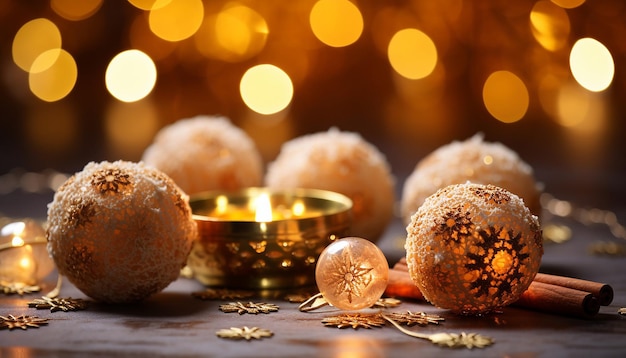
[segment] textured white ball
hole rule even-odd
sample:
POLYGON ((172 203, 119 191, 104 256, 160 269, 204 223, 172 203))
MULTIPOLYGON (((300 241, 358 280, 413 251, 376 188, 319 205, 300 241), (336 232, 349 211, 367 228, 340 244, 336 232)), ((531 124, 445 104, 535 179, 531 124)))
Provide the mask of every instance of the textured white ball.
POLYGON ((208 116, 198 116, 188 119, 182 119, 161 129, 155 137, 154 142, 144 151, 142 159, 145 163, 153 166, 165 173, 176 182, 179 187, 189 195, 208 190, 234 190, 261 185, 263 178, 263 166, 261 156, 251 138, 243 130, 233 125, 226 117, 208 116))
POLYGON ((504 188, 522 198, 533 214, 540 215, 541 211, 539 186, 535 181, 532 168, 519 157, 514 151, 500 143, 491 143, 483 141, 482 135, 478 134, 462 142, 452 142, 437 149, 421 160, 404 183, 401 201, 402 216, 405 223, 409 222, 410 218, 422 204, 426 198, 442 188, 452 184, 460 184, 469 181, 474 183, 489 184, 504 188))
POLYGON ((447 186, 426 199, 424 203, 412 217, 411 222, 407 227, 407 239, 405 244, 407 264, 411 278, 427 300, 439 307, 465 314, 479 314, 497 310, 517 300, 528 287, 539 270, 543 251, 541 230, 536 216, 532 215, 520 198, 504 189, 490 185, 466 183, 447 186))
POLYGON ((387 226, 393 214, 394 192, 394 180, 390 172, 390 168, 385 157, 379 150, 356 133, 343 132, 331 127, 329 131, 312 134, 293 139, 284 144, 276 160, 269 165, 265 183, 271 188, 313 188, 334 191, 348 196, 353 202, 353 218, 351 235, 365 238, 371 241, 377 241, 387 226))
POLYGON ((139 163, 119 161, 115 162, 88 163, 83 170, 70 177, 57 191, 48 208, 48 226, 47 230, 48 250, 60 272, 85 294, 99 301, 114 303, 138 301, 162 290, 179 276, 180 269, 185 265, 193 241, 197 235, 197 228, 192 216, 187 197, 168 176, 153 168, 139 163))

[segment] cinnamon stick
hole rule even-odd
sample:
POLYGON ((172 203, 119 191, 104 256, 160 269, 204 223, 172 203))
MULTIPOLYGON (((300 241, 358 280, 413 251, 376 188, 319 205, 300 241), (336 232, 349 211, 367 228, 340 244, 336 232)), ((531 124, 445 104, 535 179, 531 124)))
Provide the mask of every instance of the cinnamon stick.
POLYGON ((529 287, 513 305, 551 313, 582 317, 591 317, 599 312, 600 305, 598 299, 591 293, 570 288, 541 282, 533 281, 529 287))
MULTIPOLYGON (((606 284, 560 276, 544 274, 538 274, 527 290, 523 293, 514 305, 531 309, 557 314, 581 317, 589 317, 598 313, 601 303, 609 305, 613 298, 613 288, 606 284)), ((388 289, 384 293, 392 297, 400 297, 424 300, 423 296, 410 277, 405 257, 403 258, 390 269, 388 289)))
POLYGON ((542 273, 538 273, 535 278, 534 281, 560 286, 591 293, 598 301, 601 306, 608 306, 612 302, 614 295, 613 288, 608 284, 561 276, 542 273))
POLYGON ((391 297, 398 297, 411 298, 420 300, 424 300, 424 298, 417 286, 413 282, 408 273, 408 271, 403 271, 395 269, 391 269, 389 272, 389 277, 388 284, 385 290, 384 295, 391 297))

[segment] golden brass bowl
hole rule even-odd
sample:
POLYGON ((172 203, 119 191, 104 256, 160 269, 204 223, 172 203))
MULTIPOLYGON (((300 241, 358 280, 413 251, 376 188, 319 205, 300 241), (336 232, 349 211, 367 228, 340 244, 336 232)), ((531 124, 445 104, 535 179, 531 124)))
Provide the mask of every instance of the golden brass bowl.
POLYGON ((274 190, 263 188, 250 188, 239 191, 231 192, 206 192, 191 196, 190 203, 199 231, 199 238, 194 244, 188 262, 195 278, 205 285, 233 288, 270 290, 315 285, 315 265, 320 254, 326 246, 334 240, 348 235, 350 231, 352 202, 349 198, 341 194, 323 190, 301 189, 274 190), (284 213, 270 221, 261 223, 240 213, 247 210, 253 200, 263 193, 268 195, 274 212, 284 213), (290 209, 299 205, 299 210, 290 209))

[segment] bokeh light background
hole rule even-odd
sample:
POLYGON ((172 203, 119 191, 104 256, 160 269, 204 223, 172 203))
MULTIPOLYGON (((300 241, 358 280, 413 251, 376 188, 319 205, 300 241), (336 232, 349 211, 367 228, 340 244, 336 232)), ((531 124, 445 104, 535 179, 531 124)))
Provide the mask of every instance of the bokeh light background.
POLYGON ((21 1, 0 1, 0 150, 0 194, 13 190, 12 171, 40 173, 46 170, 73 173, 92 160, 138 160, 158 129, 176 120, 201 114, 225 114, 255 140, 266 162, 273 160, 284 142, 299 135, 326 130, 332 126, 356 132, 379 147, 391 162, 400 189, 403 179, 423 156, 443 144, 482 132, 488 141, 502 141, 533 166, 548 190, 564 196, 574 190, 592 205, 602 205, 616 199, 626 200, 623 178, 626 171, 625 117, 626 87, 626 2, 619 0, 484 0, 447 0, 365 1, 331 0, 273 1, 255 0, 130 0, 124 1, 76 0, 21 1))

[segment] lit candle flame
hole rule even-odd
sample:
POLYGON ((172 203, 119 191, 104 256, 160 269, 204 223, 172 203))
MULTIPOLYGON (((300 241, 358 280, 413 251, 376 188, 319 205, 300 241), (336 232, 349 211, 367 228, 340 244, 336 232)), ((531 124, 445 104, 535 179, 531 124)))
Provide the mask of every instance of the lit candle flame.
POLYGON ((268 193, 263 193, 256 198, 255 203, 256 210, 255 213, 255 221, 260 222, 268 222, 272 221, 272 209, 270 199, 268 193))
POLYGON ((216 199, 216 210, 217 214, 221 215, 227 212, 229 202, 227 197, 224 195, 219 195, 216 199))
POLYGON ((292 208, 292 212, 294 216, 302 216, 304 213, 306 209, 305 205, 302 200, 298 200, 293 204, 292 208))

